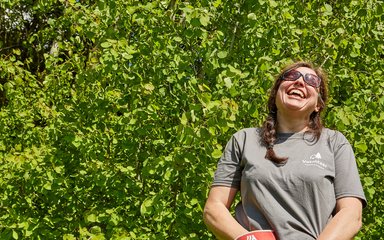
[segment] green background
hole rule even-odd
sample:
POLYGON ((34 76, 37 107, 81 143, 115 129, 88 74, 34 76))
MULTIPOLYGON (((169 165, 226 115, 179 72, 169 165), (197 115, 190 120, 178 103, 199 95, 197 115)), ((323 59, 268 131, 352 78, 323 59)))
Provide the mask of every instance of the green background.
POLYGON ((309 60, 328 71, 331 97, 323 117, 326 127, 337 129, 346 135, 354 148, 368 204, 363 213, 363 227, 356 239, 380 239, 384 234, 384 166, 384 111, 384 41, 384 24, 383 1, 287 1, 261 0, 171 1, 105 0, 86 1, 62 0, 0 0, 0 239, 214 239, 202 222, 202 212, 216 164, 226 142, 233 133, 244 127, 260 126, 266 115, 266 102, 274 77, 285 64, 298 59, 309 60))

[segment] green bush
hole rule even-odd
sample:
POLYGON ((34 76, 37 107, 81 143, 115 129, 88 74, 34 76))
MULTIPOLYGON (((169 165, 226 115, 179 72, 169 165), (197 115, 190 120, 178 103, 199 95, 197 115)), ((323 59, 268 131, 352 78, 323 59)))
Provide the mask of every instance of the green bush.
POLYGON ((118 0, 114 1, 50 0, 46 1, 0 0, 0 147, 0 239, 213 239, 202 222, 202 211, 218 159, 226 142, 234 132, 244 127, 259 126, 265 117, 268 91, 281 66, 293 59, 305 59, 320 65, 328 72, 331 97, 324 119, 327 126, 342 131, 354 147, 368 203, 364 211, 364 225, 356 239, 378 239, 383 235, 384 195, 383 177, 384 145, 384 78, 384 24, 383 1, 276 1, 272 0, 244 1, 158 1, 118 0))

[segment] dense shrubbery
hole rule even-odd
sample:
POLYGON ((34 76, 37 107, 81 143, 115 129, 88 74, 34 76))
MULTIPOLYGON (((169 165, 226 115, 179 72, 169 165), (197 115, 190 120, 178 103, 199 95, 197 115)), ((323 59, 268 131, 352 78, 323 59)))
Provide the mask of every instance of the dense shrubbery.
POLYGON ((0 0, 0 7, 0 162, 0 239, 156 239, 212 239, 202 222, 202 210, 217 161, 223 146, 231 134, 243 127, 257 126, 264 120, 267 92, 280 67, 292 59, 306 59, 321 65, 329 73, 331 98, 324 119, 327 126, 341 130, 354 146, 369 205, 364 211, 364 226, 357 239, 379 239, 383 235, 384 195, 383 177, 384 145, 384 78, 384 17, 382 1, 350 1, 346 2, 298 1, 202 1, 196 2, 166 1, 90 1, 60 0, 56 1, 0 0))

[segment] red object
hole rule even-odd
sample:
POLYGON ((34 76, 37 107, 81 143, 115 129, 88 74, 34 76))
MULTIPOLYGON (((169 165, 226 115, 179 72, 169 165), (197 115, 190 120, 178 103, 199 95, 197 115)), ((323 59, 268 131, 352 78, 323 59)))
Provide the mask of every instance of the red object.
POLYGON ((272 230, 255 230, 257 231, 252 231, 248 233, 243 235, 236 238, 236 240, 276 240, 276 238, 272 230))

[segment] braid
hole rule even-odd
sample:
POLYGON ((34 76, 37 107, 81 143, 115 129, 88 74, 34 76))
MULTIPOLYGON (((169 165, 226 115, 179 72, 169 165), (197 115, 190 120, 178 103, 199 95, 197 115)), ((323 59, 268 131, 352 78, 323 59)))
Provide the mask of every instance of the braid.
POLYGON ((314 139, 318 140, 320 138, 321 132, 321 131, 323 127, 322 122, 321 124, 320 112, 313 112, 310 116, 309 126, 309 130, 306 131, 310 133, 313 135, 314 139))
POLYGON ((275 141, 276 141, 276 114, 270 114, 267 118, 262 129, 262 138, 267 149, 266 153, 265 158, 277 163, 281 163, 287 160, 289 158, 285 157, 278 157, 273 149, 275 141))

